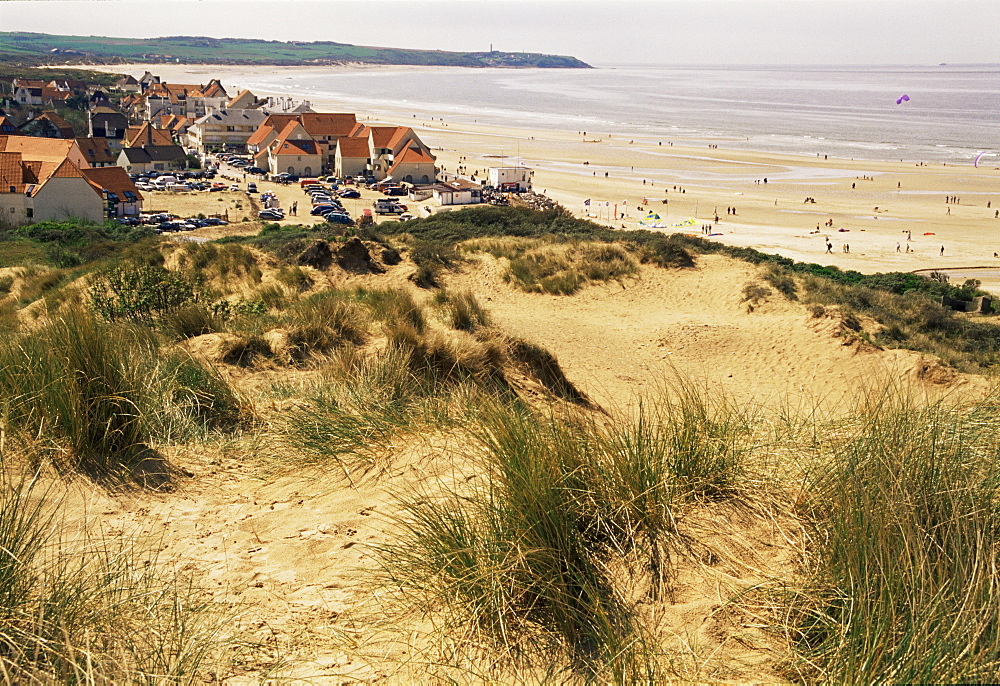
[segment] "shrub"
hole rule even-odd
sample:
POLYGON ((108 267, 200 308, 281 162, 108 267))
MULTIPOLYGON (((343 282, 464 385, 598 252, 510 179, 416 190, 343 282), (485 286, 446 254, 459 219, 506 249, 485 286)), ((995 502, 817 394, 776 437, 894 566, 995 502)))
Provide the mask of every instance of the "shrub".
POLYGON ((89 290, 92 306, 107 322, 121 319, 144 321, 160 317, 192 300, 194 295, 191 284, 178 273, 169 271, 161 267, 136 265, 123 263, 97 275, 89 290))

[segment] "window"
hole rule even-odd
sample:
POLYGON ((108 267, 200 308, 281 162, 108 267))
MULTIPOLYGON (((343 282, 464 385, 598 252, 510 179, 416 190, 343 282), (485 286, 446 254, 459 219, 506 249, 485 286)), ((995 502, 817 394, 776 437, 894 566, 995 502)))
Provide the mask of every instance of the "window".
POLYGON ((26 211, 26 215, 29 219, 33 217, 33 208, 27 208, 26 211))

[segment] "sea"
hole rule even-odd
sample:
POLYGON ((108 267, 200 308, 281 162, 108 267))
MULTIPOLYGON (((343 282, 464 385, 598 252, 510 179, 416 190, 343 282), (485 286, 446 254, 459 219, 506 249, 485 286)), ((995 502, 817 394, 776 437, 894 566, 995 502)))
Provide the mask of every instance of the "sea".
POLYGON ((420 118, 435 117, 446 121, 586 132, 587 139, 610 135, 653 141, 724 141, 727 148, 856 159, 968 163, 985 150, 987 162, 1000 163, 1000 65, 874 66, 726 66, 610 65, 592 69, 334 68, 244 76, 238 86, 337 102, 339 107, 374 116, 397 114, 401 107, 420 118))

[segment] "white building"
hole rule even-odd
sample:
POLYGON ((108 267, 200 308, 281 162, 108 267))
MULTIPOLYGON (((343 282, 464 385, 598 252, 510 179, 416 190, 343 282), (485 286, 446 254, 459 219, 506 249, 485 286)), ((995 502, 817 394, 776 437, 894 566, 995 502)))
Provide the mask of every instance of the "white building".
POLYGON ((498 167, 489 169, 489 181, 491 186, 500 191, 510 191, 515 192, 530 191, 532 187, 533 170, 528 167, 498 167))

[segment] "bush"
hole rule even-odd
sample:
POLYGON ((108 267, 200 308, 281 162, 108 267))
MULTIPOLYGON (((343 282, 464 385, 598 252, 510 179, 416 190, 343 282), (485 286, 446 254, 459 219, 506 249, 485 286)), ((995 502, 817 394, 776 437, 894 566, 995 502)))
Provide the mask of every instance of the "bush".
POLYGON ((191 284, 179 274, 160 267, 135 265, 123 263, 96 276, 89 290, 92 307, 107 321, 124 320, 147 321, 160 317, 192 300, 194 295, 191 284))

